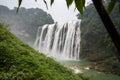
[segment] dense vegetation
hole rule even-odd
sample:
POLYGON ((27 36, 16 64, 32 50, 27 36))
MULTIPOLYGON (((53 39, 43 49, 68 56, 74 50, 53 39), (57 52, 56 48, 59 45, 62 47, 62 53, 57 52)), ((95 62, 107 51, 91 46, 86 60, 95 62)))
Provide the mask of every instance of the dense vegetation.
POLYGON ((6 7, 1 5, 0 8, 0 22, 3 22, 9 24, 10 26, 11 31, 21 39, 25 42, 30 43, 28 42, 33 42, 36 36, 36 34, 38 27, 43 25, 46 24, 50 24, 54 23, 54 21, 51 16, 51 15, 42 10, 37 8, 33 8, 27 9, 22 7, 20 8, 18 13, 16 15, 16 12, 17 8, 11 9, 10 9, 6 7))
MULTIPOLYGON (((116 74, 120 75, 119 71, 120 65, 118 62, 117 64, 117 59, 115 53, 117 53, 116 49, 115 48, 115 47, 111 41, 111 40, 108 36, 108 34, 101 21, 98 14, 97 15, 97 11, 95 9, 93 4, 91 4, 85 8, 85 11, 83 16, 82 17, 79 13, 79 15, 77 15, 79 19, 82 19, 81 28, 81 56, 79 56, 83 59, 90 61, 95 62, 93 65, 97 66, 96 69, 100 71, 103 71, 116 74)), ((118 11, 118 4, 117 4, 114 9, 110 16, 114 23, 118 31, 120 32, 119 26, 120 24, 120 15, 118 11)), ((107 3, 104 4, 107 6, 107 3)))
POLYGON ((81 80, 81 79, 80 75, 77 75, 75 74, 71 71, 64 67, 58 63, 56 62, 52 59, 43 55, 44 54, 39 53, 27 45, 23 43, 13 35, 7 30, 5 28, 4 29, 2 24, 0 24, 0 80, 81 80))

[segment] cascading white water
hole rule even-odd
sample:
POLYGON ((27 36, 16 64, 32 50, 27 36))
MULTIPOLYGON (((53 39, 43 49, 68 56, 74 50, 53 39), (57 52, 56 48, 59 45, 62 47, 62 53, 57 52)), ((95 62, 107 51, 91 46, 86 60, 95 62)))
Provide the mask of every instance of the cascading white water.
POLYGON ((81 31, 80 33, 80 25, 81 21, 69 21, 71 22, 63 23, 59 23, 55 22, 57 23, 50 25, 44 25, 43 27, 39 27, 38 29, 37 36, 35 43, 35 48, 41 52, 45 54, 53 57, 57 59, 66 60, 79 60, 80 58, 79 59, 80 55, 80 39, 81 41, 80 35, 81 31))

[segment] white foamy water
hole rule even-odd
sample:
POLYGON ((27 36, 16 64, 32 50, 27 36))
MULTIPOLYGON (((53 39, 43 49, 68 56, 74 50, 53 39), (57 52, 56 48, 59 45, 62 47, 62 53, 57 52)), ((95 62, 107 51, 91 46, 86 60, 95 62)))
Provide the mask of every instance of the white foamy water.
POLYGON ((43 27, 39 27, 38 29, 37 36, 35 43, 35 48, 41 52, 45 54, 53 57, 57 59, 68 60, 79 60, 80 58, 80 32, 81 34, 80 29, 80 25, 81 21, 70 21, 66 23, 56 23, 49 25, 44 25, 43 27))

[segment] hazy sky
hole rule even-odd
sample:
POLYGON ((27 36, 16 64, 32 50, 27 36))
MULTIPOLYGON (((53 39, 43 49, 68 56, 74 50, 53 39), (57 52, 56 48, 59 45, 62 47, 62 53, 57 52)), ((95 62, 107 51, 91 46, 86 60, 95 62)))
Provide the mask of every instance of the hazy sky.
MULTIPOLYGON (((34 1, 36 0, 23 0, 21 7, 22 5, 22 7, 31 8, 40 8, 52 15, 52 16, 55 21, 61 21, 59 22, 64 21, 77 20, 76 16, 78 13, 78 12, 76 9, 74 12, 75 7, 74 4, 68 9, 66 5, 65 0, 55 0, 54 4, 51 6, 49 4, 50 2, 49 1, 51 0, 46 0, 48 3, 48 5, 49 9, 47 10, 45 5, 42 0, 37 0, 37 2, 34 1)), ((7 6, 12 9, 12 8, 17 7, 18 3, 18 0, 0 0, 0 5, 4 5, 7 6)), ((91 1, 89 0, 88 0, 86 1, 91 1)))

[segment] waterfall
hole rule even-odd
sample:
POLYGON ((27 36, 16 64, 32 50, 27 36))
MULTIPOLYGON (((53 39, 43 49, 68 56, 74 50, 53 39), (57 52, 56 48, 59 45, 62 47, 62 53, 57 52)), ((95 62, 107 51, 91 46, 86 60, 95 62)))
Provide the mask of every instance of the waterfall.
POLYGON ((81 34, 80 29, 80 25, 81 21, 70 21, 66 23, 57 23, 57 22, 53 24, 49 25, 47 24, 43 26, 38 28, 38 30, 36 39, 35 44, 35 48, 39 51, 47 55, 48 57, 48 55, 53 57, 57 59, 64 60, 79 60, 80 58, 79 59, 80 55, 80 32, 81 34))

